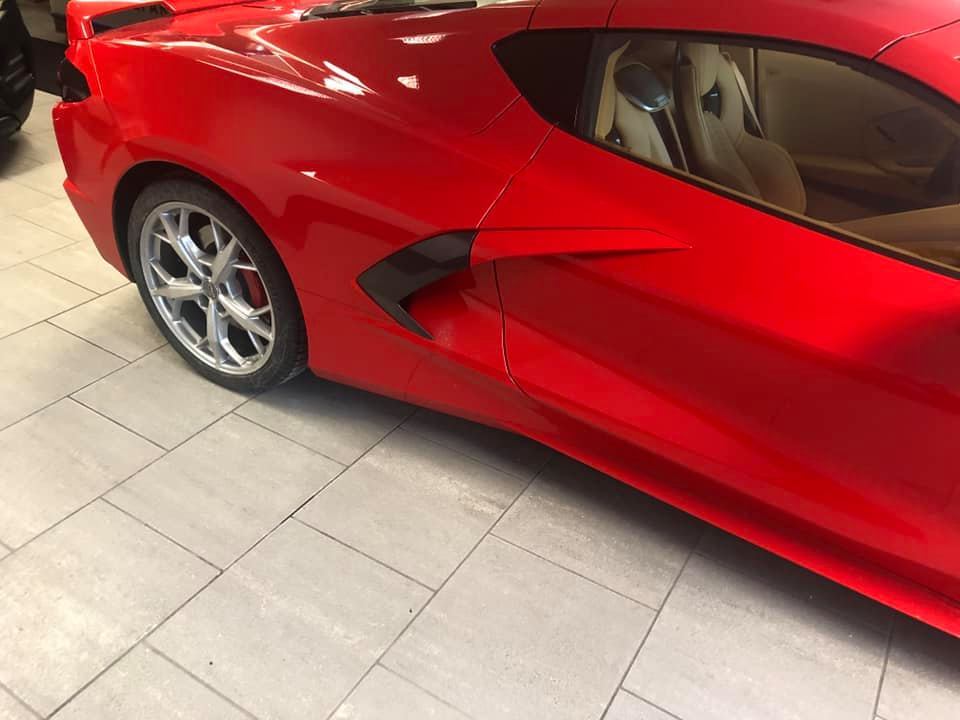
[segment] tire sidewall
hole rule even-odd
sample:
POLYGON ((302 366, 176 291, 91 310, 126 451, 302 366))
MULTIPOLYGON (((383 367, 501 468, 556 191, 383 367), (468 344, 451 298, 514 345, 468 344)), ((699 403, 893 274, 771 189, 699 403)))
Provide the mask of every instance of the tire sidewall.
POLYGON ((188 179, 166 179, 149 185, 140 193, 131 210, 127 230, 127 249, 132 274, 147 310, 171 346, 196 370, 206 378, 230 389, 245 392, 257 392, 282 383, 299 374, 306 366, 306 335, 300 306, 292 284, 280 257, 261 229, 240 206, 219 191, 203 183, 188 179), (206 364, 185 347, 160 314, 149 292, 141 263, 141 237, 143 225, 152 211, 169 201, 187 203, 202 209, 222 222, 236 237, 259 271, 273 310, 274 341, 270 356, 263 366, 249 375, 232 375, 220 372, 206 364))

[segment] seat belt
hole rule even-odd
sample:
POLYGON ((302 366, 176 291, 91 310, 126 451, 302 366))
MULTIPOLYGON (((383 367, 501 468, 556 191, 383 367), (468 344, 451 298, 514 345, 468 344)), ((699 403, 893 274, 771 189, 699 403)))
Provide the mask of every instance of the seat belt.
POLYGON ((753 123, 761 138, 765 137, 764 133, 757 114, 751 95, 749 91, 744 77, 736 63, 727 53, 723 53, 724 58, 730 66, 733 73, 744 104, 753 123))

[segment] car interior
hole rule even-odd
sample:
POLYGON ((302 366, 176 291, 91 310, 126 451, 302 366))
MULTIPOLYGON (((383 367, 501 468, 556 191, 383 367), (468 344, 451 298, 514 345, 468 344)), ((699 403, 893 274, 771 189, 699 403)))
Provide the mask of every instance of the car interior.
POLYGON ((935 104, 837 59, 745 46, 678 41, 638 34, 610 38, 593 126, 594 138, 643 160, 693 175, 783 210, 945 265, 960 267, 960 239, 956 232, 960 219, 960 124, 935 104))

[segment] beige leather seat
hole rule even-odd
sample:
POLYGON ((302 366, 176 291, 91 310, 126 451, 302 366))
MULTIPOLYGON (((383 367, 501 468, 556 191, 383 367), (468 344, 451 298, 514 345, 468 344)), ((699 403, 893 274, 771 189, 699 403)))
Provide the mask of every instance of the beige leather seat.
POLYGON ((748 132, 745 125, 745 99, 738 82, 736 64, 714 44, 682 43, 675 94, 688 140, 687 155, 693 172, 709 180, 803 215, 807 206, 806 192, 794 161, 782 146, 748 132), (704 109, 704 98, 715 90, 719 92, 719 114, 704 109))
POLYGON ((626 43, 609 56, 605 70, 604 82, 602 87, 595 133, 596 139, 609 140, 613 136, 618 137, 620 146, 633 155, 671 167, 676 166, 668 151, 667 145, 651 113, 634 106, 617 89, 615 77, 616 72, 631 64, 642 64, 625 56, 630 43, 626 43))

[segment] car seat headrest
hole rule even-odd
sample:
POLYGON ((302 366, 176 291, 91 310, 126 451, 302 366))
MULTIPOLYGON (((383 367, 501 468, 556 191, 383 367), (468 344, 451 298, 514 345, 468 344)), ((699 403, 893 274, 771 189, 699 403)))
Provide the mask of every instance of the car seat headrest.
POLYGON ((669 106, 670 100, 668 92, 653 70, 644 64, 638 62, 634 62, 617 70, 615 74, 616 88, 624 98, 634 106, 647 112, 658 112, 669 106))
POLYGON ((685 59, 695 68, 698 85, 699 96, 704 96, 710 92, 717 82, 718 76, 723 59, 719 45, 702 43, 686 43, 681 43, 681 57, 685 59))

